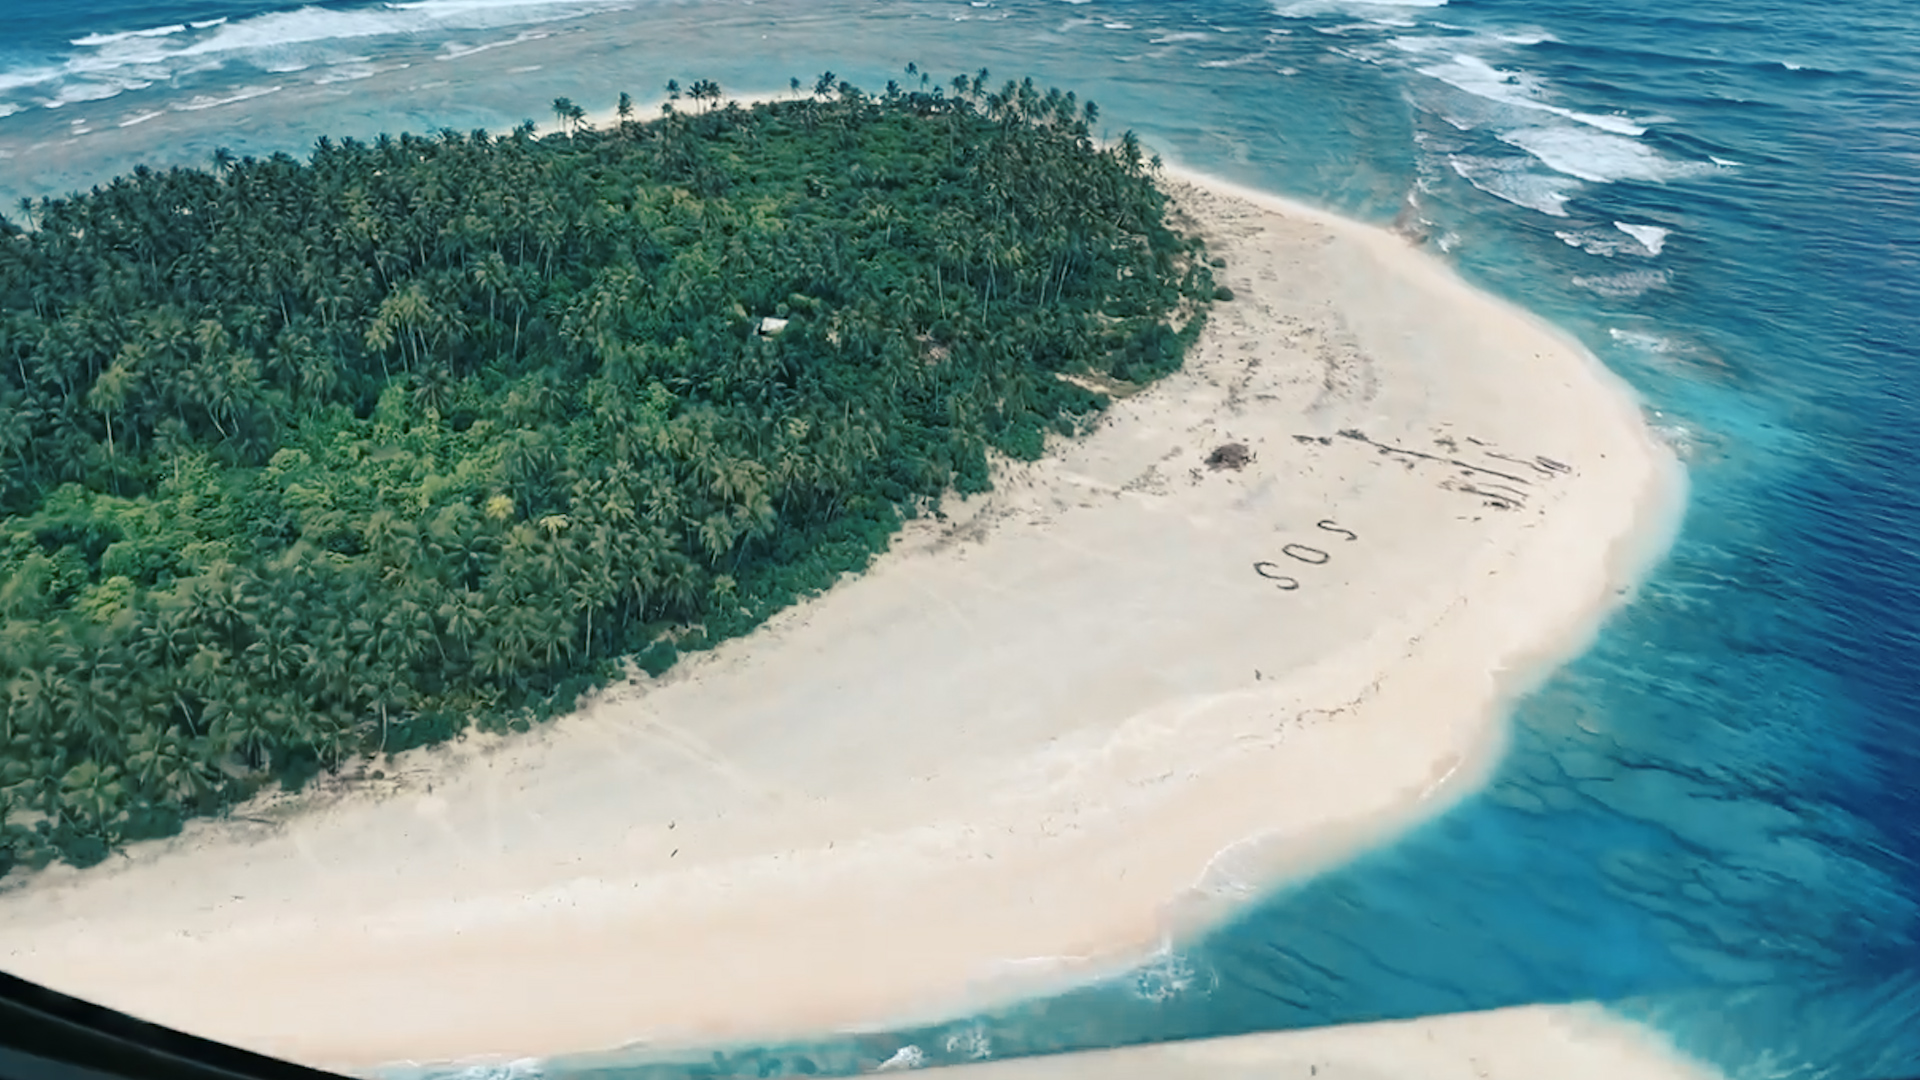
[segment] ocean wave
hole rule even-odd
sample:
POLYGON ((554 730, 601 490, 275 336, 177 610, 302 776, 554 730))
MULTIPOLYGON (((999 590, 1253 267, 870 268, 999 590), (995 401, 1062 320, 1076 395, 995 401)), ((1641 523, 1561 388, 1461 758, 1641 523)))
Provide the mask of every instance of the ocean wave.
POLYGON ((132 127, 164 115, 167 110, 154 110, 136 114, 118 122, 117 126, 123 128, 132 127))
POLYGON ((181 55, 254 51, 294 45, 422 32, 437 29, 481 29, 486 27, 453 26, 437 27, 430 15, 391 8, 335 10, 313 7, 305 7, 292 11, 267 14, 217 28, 213 34, 180 49, 181 55))
POLYGON ((1666 238, 1671 234, 1671 230, 1661 226, 1614 222, 1612 229, 1561 230, 1554 235, 1567 244, 1591 254, 1608 257, 1624 254, 1645 257, 1658 256, 1664 248, 1666 238))
POLYGON ((1165 44, 1181 42, 1206 40, 1212 37, 1211 33, 1200 31, 1184 31, 1166 34, 1150 40, 1150 44, 1165 44))
POLYGON ((1555 217, 1568 217, 1565 205, 1580 186, 1578 181, 1564 176, 1539 173, 1531 160, 1524 158, 1494 158, 1460 155, 1453 155, 1447 159, 1453 171, 1476 188, 1499 199, 1555 217))
POLYGON ((1631 237, 1645 248, 1650 256, 1658 256, 1663 250, 1666 238, 1671 235, 1671 229, 1653 225, 1637 224, 1615 221, 1614 227, 1631 237))
POLYGON ((18 68, 0 73, 0 92, 16 90, 58 80, 64 73, 61 68, 35 67, 31 68, 18 68))
POLYGON ((1634 353, 1664 365, 1683 365, 1696 371, 1722 375, 1728 370, 1728 362, 1711 349, 1697 341, 1679 338, 1649 330, 1615 327, 1609 329, 1609 335, 1617 344, 1634 353))
POLYGON ((24 110, 18 105, 7 103, 0 103, 0 118, 4 118, 24 110))
POLYGON ((311 5, 233 20, 219 18, 169 24, 133 30, 92 33, 70 39, 74 53, 47 62, 0 71, 0 92, 41 87, 53 105, 108 96, 98 88, 114 84, 124 91, 137 83, 153 84, 240 60, 268 73, 287 73, 338 61, 336 44, 380 37, 417 37, 499 29, 571 19, 624 6, 626 0, 423 0, 419 2, 339 9, 311 5))
POLYGON ((1536 29, 1509 29, 1502 31, 1483 34, 1468 26, 1437 20, 1433 20, 1429 25, 1438 28, 1451 30, 1471 35, 1478 39, 1520 46, 1531 46, 1549 42, 1560 42, 1559 38, 1547 31, 1536 29))
POLYGON ((546 32, 529 31, 521 33, 513 38, 483 43, 471 46, 463 46, 450 42, 445 45, 442 52, 434 58, 443 61, 453 60, 498 48, 543 39, 551 35, 546 32))
POLYGON ((313 79, 312 85, 322 86, 340 82, 363 80, 385 72, 403 69, 412 65, 402 63, 388 66, 356 65, 337 65, 327 73, 313 79))
POLYGON ((607 4, 595 4, 588 0, 405 0, 384 4, 385 8, 396 11, 422 12, 437 17, 446 17, 481 12, 498 12, 519 9, 532 9, 561 7, 576 8, 591 6, 603 7, 607 4))
POLYGON ((1382 62, 1378 55, 1367 49, 1335 46, 1328 49, 1329 53, 1342 56, 1360 63, 1372 65, 1378 65, 1382 62))
POLYGON ((70 41, 71 45, 78 47, 96 47, 139 38, 163 37, 185 32, 189 29, 188 24, 181 23, 152 28, 104 34, 98 33, 90 34, 70 41))
POLYGON ((1633 243, 1631 239, 1602 230, 1558 230, 1553 234, 1567 245, 1590 254, 1605 257, 1611 257, 1629 251, 1633 243))
POLYGON ((54 96, 41 102, 45 108, 54 109, 70 104, 110 99, 128 90, 142 89, 152 86, 152 82, 137 80, 130 81, 116 80, 99 82, 73 82, 63 85, 54 96))
POLYGON ((1378 14, 1379 9, 1404 8, 1436 8, 1445 6, 1448 0, 1291 0, 1276 6, 1276 13, 1285 18, 1304 18, 1334 15, 1366 17, 1370 14, 1378 14))
POLYGON ((1424 35, 1426 36, 1402 36, 1391 39, 1390 44, 1401 51, 1418 54, 1427 53, 1443 49, 1457 48, 1461 39, 1450 36, 1424 35))
POLYGON ((277 92, 284 87, 278 85, 266 87, 246 87, 228 96, 218 97, 207 95, 196 96, 188 101, 173 104, 171 108, 181 111, 199 111, 253 99, 277 92))
MULTIPOLYGON (((1697 446, 1698 442, 1694 430, 1688 425, 1678 422, 1656 422, 1650 425, 1650 430, 1654 437, 1666 445, 1681 462, 1692 462, 1698 455, 1697 446)), ((1656 412, 1656 417, 1662 416, 1656 412)))
POLYGON ((1820 66, 1815 64, 1783 59, 1763 62, 1762 67, 1776 67, 1790 73, 1814 77, 1833 77, 1851 73, 1844 70, 1820 66))
POLYGON ((1665 355, 1673 351, 1676 346, 1672 339, 1652 332, 1617 328, 1609 328, 1609 336, 1615 341, 1642 352, 1665 355))
POLYGON ((1232 68, 1251 65, 1266 59, 1271 56, 1271 50, 1263 50, 1234 57, 1200 62, 1198 66, 1205 68, 1219 69, 1232 68))
POLYGON ((1705 168, 1697 163, 1673 161, 1646 144, 1624 136, 1569 127, 1529 127, 1500 133, 1499 140, 1525 150, 1554 170, 1579 179, 1602 183, 1624 180, 1636 180, 1660 183, 1694 174, 1705 168))
POLYGON ((1665 288, 1671 280, 1670 276, 1665 270, 1637 270, 1611 275, 1590 276, 1584 275, 1574 276, 1571 280, 1572 284, 1608 298, 1625 299, 1637 297, 1647 292, 1665 288))
MULTIPOLYGON (((1578 111, 1539 100, 1548 91, 1544 80, 1530 72, 1498 68, 1471 54, 1455 53, 1448 62, 1419 68, 1418 73, 1437 80, 1475 97, 1518 109, 1557 115, 1594 128, 1620 135, 1637 136, 1644 133, 1647 120, 1578 111)), ((1420 52, 1430 49, 1434 38, 1399 38, 1392 43, 1403 51, 1420 52)))

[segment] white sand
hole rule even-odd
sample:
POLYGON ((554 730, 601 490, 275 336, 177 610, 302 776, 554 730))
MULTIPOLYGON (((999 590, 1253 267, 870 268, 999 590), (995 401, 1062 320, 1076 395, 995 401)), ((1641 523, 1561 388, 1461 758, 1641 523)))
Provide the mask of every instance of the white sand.
POLYGON ((1502 744, 1499 704, 1549 663, 1573 653, 1661 538, 1655 523, 1680 493, 1677 465, 1650 436, 1628 391, 1574 344, 1386 233, 1216 186, 1180 196, 1211 234, 1238 300, 1220 305, 1188 369, 1116 405, 1098 432, 999 476, 997 492, 913 525, 871 572, 672 673, 519 740, 475 740, 403 758, 400 782, 364 783, 263 824, 205 823, 85 874, 56 869, 0 897, 0 967, 189 1030, 323 1065, 583 1051, 640 1039, 759 1037, 941 1012, 1032 987, 1032 971, 1078 975, 1219 914, 1259 885, 1329 864, 1458 798, 1483 778, 1502 744), (1243 471, 1205 469, 1207 452, 1235 439, 1258 455, 1243 471), (1339 430, 1511 476, 1376 450, 1339 430), (1299 580, 1292 592, 1255 573, 1257 561, 1299 580), (1289 558, 1289 543, 1326 552, 1324 566, 1289 558))
POLYGON ((1388 1023, 1367 1024, 997 1062, 933 1071, 942 1080, 1398 1080, 1712 1080, 1719 1072, 1683 1056, 1655 1034, 1589 1005, 1519 1008, 1388 1023))

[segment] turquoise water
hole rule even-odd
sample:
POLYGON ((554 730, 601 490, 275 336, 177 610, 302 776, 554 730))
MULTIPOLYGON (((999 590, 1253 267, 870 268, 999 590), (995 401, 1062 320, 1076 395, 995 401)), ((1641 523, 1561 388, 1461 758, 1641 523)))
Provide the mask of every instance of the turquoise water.
POLYGON ((1911 475, 1920 453, 1920 10, 1905 1, 1794 6, 1769 0, 1454 0, 1440 2, 1036 0, 706 0, 613 4, 470 0, 272 10, 239 1, 115 7, 15 0, 0 54, 0 202, 85 187, 139 161, 203 163, 222 144, 240 153, 302 152, 315 135, 511 125, 561 94, 605 107, 622 88, 644 97, 668 78, 713 77, 732 90, 774 90, 827 69, 875 89, 913 60, 939 78, 985 65, 998 77, 1030 73, 1098 100, 1114 133, 1131 126, 1167 158, 1382 223, 1414 223, 1471 278, 1565 325, 1638 388, 1690 468, 1692 493, 1678 544, 1589 652, 1520 705, 1513 749, 1488 790, 1388 847, 1265 900, 1228 926, 1097 986, 938 1026, 660 1060, 635 1054, 545 1063, 548 1075, 761 1076, 865 1071, 910 1044, 930 1063, 1541 1002, 1596 1000, 1651 1024, 1736 1078, 1920 1075, 1920 633, 1920 504, 1911 475))

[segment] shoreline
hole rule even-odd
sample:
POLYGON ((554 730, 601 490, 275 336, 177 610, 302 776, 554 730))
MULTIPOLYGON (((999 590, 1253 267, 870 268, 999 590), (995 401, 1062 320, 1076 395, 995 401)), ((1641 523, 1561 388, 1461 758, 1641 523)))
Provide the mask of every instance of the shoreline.
POLYGON ((945 1080, 1163 1080, 1378 1080, 1413 1076, 1433 1080, 1720 1080, 1718 1071, 1682 1053, 1665 1038, 1591 1004, 1516 1007, 1482 1012, 1268 1033, 998 1061, 932 1070, 945 1080))
POLYGON ((1507 705, 1583 647, 1676 528, 1685 486, 1676 461, 1649 433, 1629 388, 1562 332, 1483 291, 1389 232, 1171 167, 1183 211, 1204 225, 1232 290, 1181 371, 1115 403, 1091 435, 1052 443, 1041 462, 997 468, 995 492, 948 503, 946 521, 913 521, 867 572, 644 685, 618 689, 533 734, 408 753, 394 782, 327 785, 270 828, 206 821, 92 871, 51 870, 0 892, 0 967, 144 1017, 279 1055, 331 1066, 588 1052, 629 1044, 764 1039, 962 1011, 1090 977, 1217 920, 1277 883, 1321 870, 1441 811, 1485 782, 1505 746, 1507 705), (1244 470, 1207 470, 1207 452, 1235 440, 1255 452, 1244 470))

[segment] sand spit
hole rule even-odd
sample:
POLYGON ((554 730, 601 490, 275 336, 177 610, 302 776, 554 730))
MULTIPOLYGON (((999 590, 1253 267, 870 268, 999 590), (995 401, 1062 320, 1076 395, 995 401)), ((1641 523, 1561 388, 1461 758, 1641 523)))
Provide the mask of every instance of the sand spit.
POLYGON ((84 873, 55 869, 0 895, 0 968, 179 1027, 328 1066, 577 1052, 646 1040, 757 1038, 947 1012, 1111 964, 1245 900, 1262 884, 1327 865, 1456 799, 1483 778, 1503 743, 1498 703, 1580 645, 1658 543, 1661 509, 1675 506, 1680 474, 1623 385, 1570 341, 1387 233, 1218 185, 1179 182, 1179 204, 1212 238, 1232 290, 1184 372, 1116 401, 1097 432, 999 474, 996 491, 912 524, 870 572, 647 685, 634 685, 525 739, 478 740, 403 757, 397 781, 342 783, 294 811, 205 824, 84 873), (1248 452, 1237 468, 1206 463, 1230 442, 1248 452))
POLYGON ((1680 1080, 1711 1080, 1718 1072, 1684 1057, 1652 1033, 1590 1005, 1518 1008, 1387 1023, 1377 1023, 1015 1060, 930 1071, 941 1080, 1359 1080, 1680 1080))

